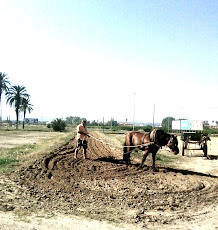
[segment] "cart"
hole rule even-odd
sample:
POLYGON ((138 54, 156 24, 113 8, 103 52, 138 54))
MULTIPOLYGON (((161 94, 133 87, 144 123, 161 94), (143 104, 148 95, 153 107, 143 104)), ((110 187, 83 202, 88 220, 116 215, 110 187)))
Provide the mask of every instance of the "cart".
POLYGON ((193 131, 187 132, 189 131, 182 133, 182 156, 186 155, 185 154, 185 150, 203 150, 204 155, 202 156, 207 157, 207 156, 208 149, 207 144, 208 139, 210 142, 210 139, 208 135, 202 133, 202 132, 193 131), (194 144, 195 148, 191 148, 194 144), (199 146, 197 149, 196 146, 199 146))

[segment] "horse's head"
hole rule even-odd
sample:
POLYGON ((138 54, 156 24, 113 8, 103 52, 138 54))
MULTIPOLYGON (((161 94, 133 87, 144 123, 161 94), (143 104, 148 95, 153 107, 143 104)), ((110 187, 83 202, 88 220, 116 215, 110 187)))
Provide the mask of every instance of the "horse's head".
POLYGON ((167 145, 172 151, 176 156, 179 152, 178 143, 177 137, 173 135, 171 135, 167 145))

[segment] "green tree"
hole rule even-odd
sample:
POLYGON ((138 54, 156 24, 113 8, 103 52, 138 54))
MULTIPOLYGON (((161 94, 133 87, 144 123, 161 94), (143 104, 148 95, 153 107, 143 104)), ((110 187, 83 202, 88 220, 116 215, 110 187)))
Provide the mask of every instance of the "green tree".
POLYGON ((82 118, 78 116, 68 116, 70 117, 66 117, 66 123, 72 125, 70 124, 76 125, 80 124, 82 120, 85 120, 88 122, 85 124, 90 125, 90 121, 86 120, 86 119, 87 118, 82 118))
POLYGON ((118 122, 116 120, 115 121, 113 117, 112 119, 107 122, 106 125, 107 126, 118 126, 118 122))
POLYGON ((28 98, 24 98, 22 99, 21 108, 21 112, 22 110, 24 114, 23 121, 23 130, 24 128, 25 120, 26 112, 28 111, 30 114, 33 109, 32 106, 34 105, 30 104, 30 99, 28 98))
POLYGON ((8 79, 8 77, 6 77, 7 75, 6 73, 0 72, 0 114, 1 112, 0 117, 0 124, 2 121, 2 106, 1 101, 3 92, 7 93, 5 92, 7 92, 9 88, 8 89, 8 85, 12 84, 11 83, 8 79))
POLYGON ((58 119, 56 119, 53 121, 52 122, 52 127, 54 131, 60 131, 60 132, 64 131, 66 126, 66 122, 64 120, 60 119, 56 118, 58 119))
POLYGON ((73 116, 72 119, 72 124, 77 125, 81 123, 82 120, 83 119, 77 116, 73 116))
POLYGON ((144 126, 142 129, 146 132, 151 132, 153 128, 151 125, 146 125, 148 126, 144 126))
POLYGON ((89 124, 92 126, 98 126, 98 123, 94 120, 89 124))
POLYGON ((166 131, 171 131, 172 129, 172 121, 176 119, 172 117, 167 117, 163 119, 161 123, 162 129, 166 131))
POLYGON ((19 113, 21 109, 23 99, 28 99, 30 95, 26 93, 26 88, 24 86, 14 85, 6 92, 6 95, 7 101, 5 102, 9 103, 10 106, 14 105, 16 114, 16 129, 18 129, 19 113))
POLYGON ((70 117, 66 117, 66 123, 70 125, 72 124, 73 118, 72 116, 68 116, 70 117))

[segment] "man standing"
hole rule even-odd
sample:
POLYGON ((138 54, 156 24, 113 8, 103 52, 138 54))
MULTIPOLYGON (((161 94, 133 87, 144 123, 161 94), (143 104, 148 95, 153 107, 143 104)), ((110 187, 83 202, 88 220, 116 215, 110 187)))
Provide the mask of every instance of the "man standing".
POLYGON ((77 126, 77 143, 74 157, 75 159, 77 158, 77 154, 80 148, 83 147, 84 160, 85 159, 87 158, 86 152, 87 146, 87 140, 89 136, 88 131, 86 125, 86 120, 82 120, 81 124, 77 126))

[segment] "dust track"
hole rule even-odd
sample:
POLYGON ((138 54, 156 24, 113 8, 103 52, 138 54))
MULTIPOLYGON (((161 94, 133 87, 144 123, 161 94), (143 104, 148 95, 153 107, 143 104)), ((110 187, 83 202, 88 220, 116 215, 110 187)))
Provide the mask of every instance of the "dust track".
POLYGON ((207 175, 186 170, 181 170, 168 167, 158 166, 160 171, 154 173, 149 166, 142 169, 135 163, 127 167, 122 160, 122 155, 121 150, 112 149, 95 140, 90 138, 88 145, 88 159, 84 160, 81 153, 78 154, 78 159, 74 159, 73 155, 75 148, 75 138, 68 145, 45 157, 36 161, 27 168, 23 168, 10 176, 18 187, 17 194, 13 198, 13 205, 10 206, 10 200, 5 201, 0 207, 1 209, 24 210, 28 212, 39 210, 43 210, 48 213, 55 212, 60 212, 66 214, 84 215, 96 219, 113 221, 117 223, 132 223, 137 224, 141 227, 162 226, 169 227, 176 226, 179 230, 182 223, 190 223, 194 222, 199 224, 204 220, 205 216, 211 214, 210 217, 217 211, 218 185, 218 181, 217 177, 207 175))

